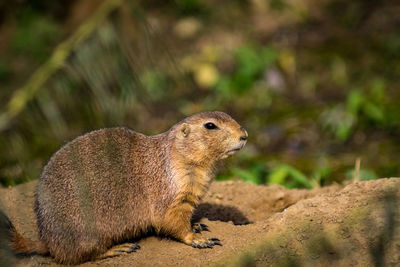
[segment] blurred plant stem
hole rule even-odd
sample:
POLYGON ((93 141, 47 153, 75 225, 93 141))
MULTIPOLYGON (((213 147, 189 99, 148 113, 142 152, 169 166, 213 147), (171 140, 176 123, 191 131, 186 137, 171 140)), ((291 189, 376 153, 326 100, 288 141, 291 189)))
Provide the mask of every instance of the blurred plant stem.
POLYGON ((354 174, 353 181, 357 182, 360 181, 360 172, 361 158, 357 157, 359 158, 356 158, 355 165, 355 170, 354 174))
POLYGON ((27 104, 43 86, 50 77, 65 64, 65 62, 68 57, 75 48, 89 37, 92 32, 104 21, 112 11, 121 6, 124 0, 106 0, 93 15, 88 18, 69 38, 60 44, 58 46, 53 53, 49 60, 45 63, 35 72, 33 74, 25 85, 19 89, 15 91, 5 110, 0 115, 0 131, 6 130, 8 123, 23 110, 27 104))

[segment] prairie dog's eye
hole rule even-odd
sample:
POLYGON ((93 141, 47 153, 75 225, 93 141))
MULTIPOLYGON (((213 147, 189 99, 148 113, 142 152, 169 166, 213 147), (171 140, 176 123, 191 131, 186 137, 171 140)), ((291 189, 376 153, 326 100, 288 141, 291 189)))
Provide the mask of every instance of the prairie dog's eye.
POLYGON ((218 127, 213 123, 209 122, 205 124, 204 123, 204 127, 209 130, 218 129, 218 127))

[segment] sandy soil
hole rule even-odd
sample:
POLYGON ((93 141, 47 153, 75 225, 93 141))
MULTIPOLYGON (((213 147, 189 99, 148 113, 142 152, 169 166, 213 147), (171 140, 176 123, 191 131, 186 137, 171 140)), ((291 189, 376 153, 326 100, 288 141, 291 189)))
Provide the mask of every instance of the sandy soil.
MULTIPOLYGON (((207 237, 218 237, 224 246, 217 246, 212 249, 195 249, 173 240, 149 235, 138 240, 141 247, 137 252, 115 257, 82 264, 82 266, 100 265, 105 266, 162 266, 245 265, 312 265, 322 266, 336 263, 342 266, 372 266, 383 262, 390 266, 400 266, 400 177, 351 184, 343 188, 337 185, 313 190, 288 190, 279 186, 258 186, 237 182, 214 182, 203 202, 198 208, 193 219, 207 225, 211 231, 202 233, 207 237)), ((28 238, 37 239, 37 233, 33 208, 34 190, 36 185, 36 181, 6 189, 0 188, 0 208, 5 211, 20 232, 28 238)), ((34 256, 14 258, 0 248, 0 264, 23 266, 57 265, 51 257, 34 256)))

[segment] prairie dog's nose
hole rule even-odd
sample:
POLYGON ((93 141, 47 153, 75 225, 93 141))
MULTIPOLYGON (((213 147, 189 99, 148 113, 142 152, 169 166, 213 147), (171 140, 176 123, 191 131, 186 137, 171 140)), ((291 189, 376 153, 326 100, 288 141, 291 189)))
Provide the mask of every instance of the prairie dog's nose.
POLYGON ((243 132, 243 134, 244 135, 240 136, 240 141, 246 141, 248 137, 248 134, 246 130, 242 127, 240 128, 243 132))

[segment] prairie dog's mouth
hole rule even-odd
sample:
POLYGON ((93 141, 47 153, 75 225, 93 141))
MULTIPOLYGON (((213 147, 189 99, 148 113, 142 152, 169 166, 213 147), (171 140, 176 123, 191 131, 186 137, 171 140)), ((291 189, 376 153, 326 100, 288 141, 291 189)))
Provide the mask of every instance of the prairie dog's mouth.
POLYGON ((239 151, 240 150, 244 147, 245 143, 242 143, 240 144, 235 147, 231 149, 226 152, 227 155, 232 155, 239 151))

